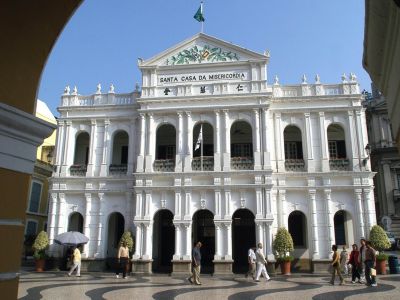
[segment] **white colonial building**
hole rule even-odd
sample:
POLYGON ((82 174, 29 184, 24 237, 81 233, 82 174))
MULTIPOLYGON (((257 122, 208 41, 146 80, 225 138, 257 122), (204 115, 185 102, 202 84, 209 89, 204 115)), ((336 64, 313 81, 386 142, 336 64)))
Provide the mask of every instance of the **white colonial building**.
MULTIPOLYGON (((299 85, 281 85, 277 77, 269 85, 266 74, 270 53, 260 54, 200 33, 148 60, 139 59, 138 64, 142 74, 142 87, 129 94, 116 94, 112 85, 107 93, 102 93, 100 84, 95 95, 83 96, 66 88, 61 100, 56 157, 57 171, 53 174, 49 223, 51 243, 57 234, 70 230, 80 230, 91 239, 84 249, 84 257, 94 264, 114 255, 119 238, 124 230, 131 230, 135 236, 134 267, 136 271, 184 272, 189 270, 193 241, 203 241, 203 270, 216 273, 239 272, 246 268, 248 248, 262 241, 269 260, 273 261, 272 241, 278 228, 284 226, 291 232, 295 245, 295 268, 319 271, 329 257, 331 244, 349 245, 368 234, 370 227, 376 223, 373 192, 373 176, 366 151, 367 137, 363 100, 355 75, 343 76, 339 84, 322 84, 318 75, 311 84, 304 75, 299 85)), ((62 255, 57 247, 53 246, 53 254, 62 255)))

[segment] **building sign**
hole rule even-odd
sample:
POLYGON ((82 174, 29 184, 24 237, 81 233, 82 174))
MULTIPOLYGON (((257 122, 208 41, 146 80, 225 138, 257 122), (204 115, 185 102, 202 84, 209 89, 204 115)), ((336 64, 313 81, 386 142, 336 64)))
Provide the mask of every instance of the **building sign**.
POLYGON ((231 80, 235 81, 240 80, 248 80, 248 76, 247 72, 223 72, 219 73, 188 74, 174 75, 158 75, 158 82, 160 85, 171 84, 176 84, 192 82, 205 81, 224 81, 231 80))

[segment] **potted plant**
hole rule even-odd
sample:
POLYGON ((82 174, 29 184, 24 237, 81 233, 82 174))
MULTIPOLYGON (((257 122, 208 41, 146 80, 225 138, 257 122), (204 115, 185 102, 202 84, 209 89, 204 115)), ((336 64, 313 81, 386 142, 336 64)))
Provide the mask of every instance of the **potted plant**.
MULTIPOLYGON (((119 245, 122 245, 123 242, 126 242, 126 244, 129 250, 129 257, 133 256, 132 255, 132 254, 134 243, 132 236, 130 231, 125 231, 122 235, 120 241, 119 240, 119 245)), ((130 272, 131 268, 131 262, 125 267, 127 268, 126 271, 127 273, 130 272)))
POLYGON ((294 258, 290 254, 294 249, 292 237, 286 228, 279 228, 273 242, 273 248, 277 256, 277 261, 281 266, 282 274, 286 275, 290 275, 291 262, 294 258))
POLYGON ((41 231, 37 236, 32 246, 32 247, 34 251, 34 255, 33 256, 35 260, 35 270, 38 272, 42 272, 44 271, 45 263, 47 257, 45 251, 47 248, 49 244, 49 240, 46 232, 45 231, 41 231))
POLYGON ((388 257, 388 255, 384 254, 383 251, 390 248, 391 244, 383 228, 377 225, 374 225, 371 229, 369 239, 371 243, 373 248, 379 251, 379 253, 376 257, 376 265, 377 273, 385 275, 386 273, 386 264, 388 257))

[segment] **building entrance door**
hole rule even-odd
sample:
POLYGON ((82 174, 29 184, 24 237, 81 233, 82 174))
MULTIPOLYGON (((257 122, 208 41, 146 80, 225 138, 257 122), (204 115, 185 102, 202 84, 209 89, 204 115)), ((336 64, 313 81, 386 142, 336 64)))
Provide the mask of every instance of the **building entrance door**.
POLYGON ((153 262, 152 266, 153 272, 164 273, 172 273, 172 260, 175 248, 175 228, 173 224, 173 213, 166 209, 158 211, 154 217, 153 232, 153 262))
POLYGON ((207 210, 199 210, 194 214, 193 218, 192 245, 197 242, 200 241, 203 245, 200 251, 202 256, 201 263, 201 273, 213 273, 214 269, 213 262, 215 251, 215 232, 214 217, 211 211, 207 210))
POLYGON ((234 263, 233 264, 233 273, 245 273, 248 269, 248 251, 250 247, 255 247, 256 245, 255 221, 254 220, 255 218, 252 212, 247 209, 239 209, 233 214, 232 225, 232 238, 233 246, 232 251, 234 263))

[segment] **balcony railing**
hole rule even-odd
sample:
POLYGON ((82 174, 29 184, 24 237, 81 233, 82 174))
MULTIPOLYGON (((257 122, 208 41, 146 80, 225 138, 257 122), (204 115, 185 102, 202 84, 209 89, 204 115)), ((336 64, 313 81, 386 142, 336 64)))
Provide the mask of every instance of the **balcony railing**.
POLYGON ((301 172, 305 171, 305 163, 303 159, 286 159, 285 162, 285 170, 288 171, 297 172, 301 172))
POLYGON ((398 189, 393 189, 393 194, 394 198, 398 199, 399 197, 400 199, 400 190, 398 189))
POLYGON ((111 164, 109 167, 109 171, 110 175, 122 175, 127 173, 127 165, 125 164, 111 164))
POLYGON ((252 170, 254 167, 254 162, 253 157, 231 157, 231 168, 237 170, 252 170))
POLYGON ((163 172, 173 172, 175 168, 175 160, 173 159, 159 159, 155 160, 153 165, 154 169, 154 171, 163 172))
POLYGON ((350 169, 350 164, 348 159, 330 159, 329 162, 330 170, 346 171, 350 169))
POLYGON ((70 168, 70 175, 73 176, 86 176, 87 169, 87 165, 81 164, 77 164, 75 165, 71 165, 70 168))
POLYGON ((192 170, 195 171, 213 171, 214 169, 214 157, 212 156, 204 156, 202 157, 193 157, 192 164, 192 170))

